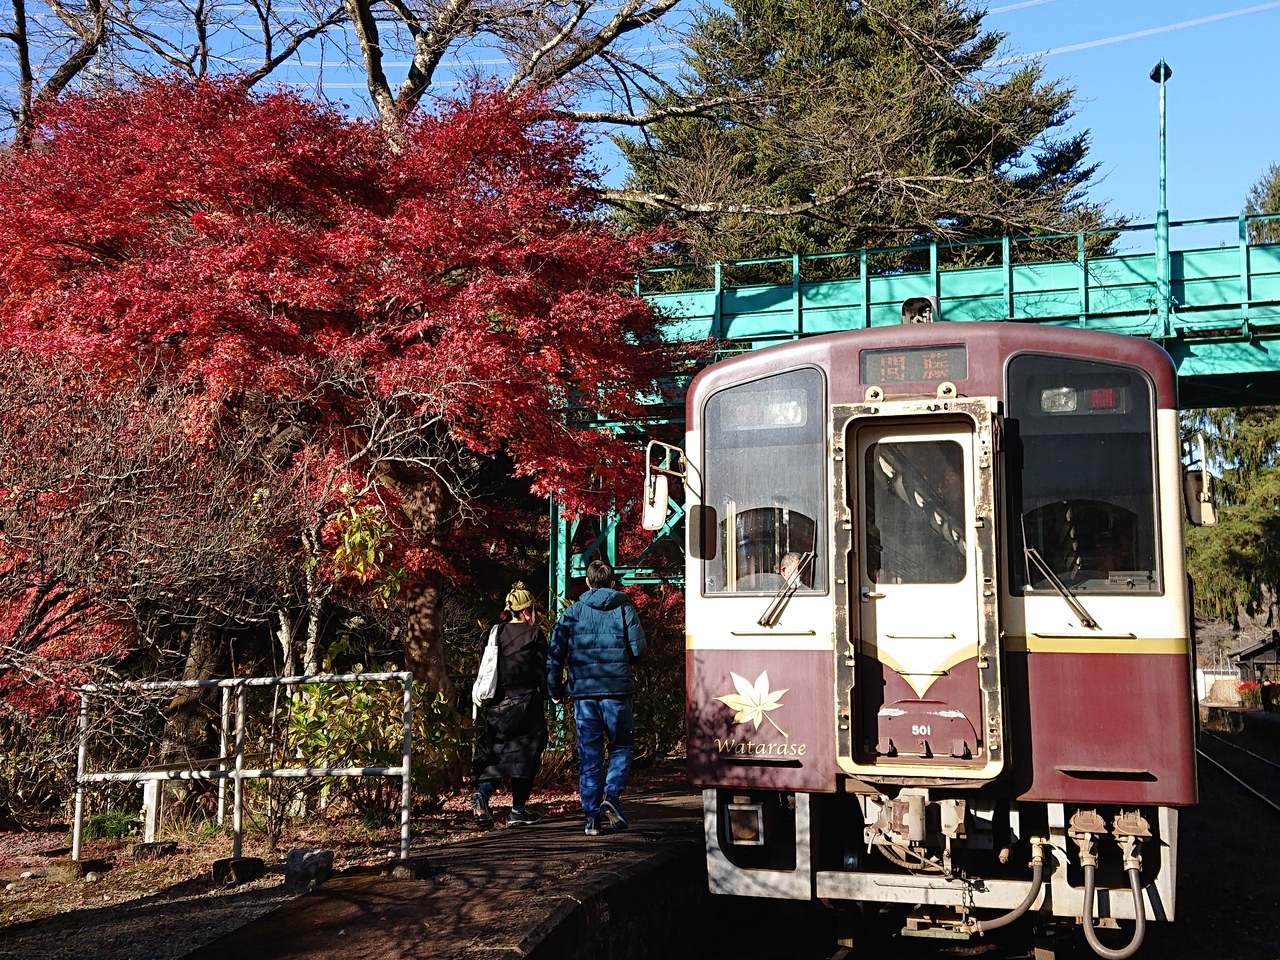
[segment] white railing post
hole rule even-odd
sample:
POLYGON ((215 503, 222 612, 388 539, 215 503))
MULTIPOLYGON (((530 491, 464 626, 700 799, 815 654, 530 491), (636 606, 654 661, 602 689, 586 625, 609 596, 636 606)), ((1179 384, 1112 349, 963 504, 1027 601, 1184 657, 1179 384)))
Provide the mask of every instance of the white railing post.
POLYGON ((404 679, 403 716, 402 787, 401 816, 401 835, 400 854, 401 860, 409 859, 410 843, 411 798, 411 762, 413 709, 412 700, 412 675, 408 674, 404 679))
POLYGON ((83 826, 83 818, 86 787, 85 779, 87 756, 88 718, 88 694, 82 691, 79 720, 79 740, 77 756, 77 779, 73 832, 73 841, 72 860, 80 860, 83 826))
POLYGON ((247 705, 247 688, 242 684, 237 687, 234 785, 233 796, 233 858, 240 858, 242 849, 243 809, 244 728, 244 724, 247 705))
MULTIPOLYGON (((230 706, 230 688, 223 686, 221 690, 219 767, 219 771, 224 773, 227 769, 226 760, 229 743, 228 729, 230 706)), ((224 775, 218 779, 218 795, 217 823, 220 828, 225 823, 225 807, 226 779, 224 775)))
POLYGON ((270 778, 399 776, 401 780, 401 859, 409 858, 412 801, 412 740, 413 696, 412 673, 398 672, 188 681, 123 682, 104 684, 86 684, 80 687, 81 702, 75 821, 73 829, 73 858, 79 859, 87 789, 91 784, 110 782, 151 784, 158 793, 160 780, 217 780, 219 785, 218 824, 224 824, 226 780, 233 780, 233 857, 242 856, 244 820, 244 780, 270 778), (397 766, 385 766, 246 768, 247 695, 249 687, 273 687, 320 683, 388 683, 397 681, 404 683, 402 706, 403 733, 401 763, 397 766), (135 769, 87 771, 88 697, 116 692, 192 690, 214 687, 222 690, 220 752, 216 765, 210 759, 205 767, 147 767, 135 769), (234 744, 230 743, 231 690, 236 692, 234 744))

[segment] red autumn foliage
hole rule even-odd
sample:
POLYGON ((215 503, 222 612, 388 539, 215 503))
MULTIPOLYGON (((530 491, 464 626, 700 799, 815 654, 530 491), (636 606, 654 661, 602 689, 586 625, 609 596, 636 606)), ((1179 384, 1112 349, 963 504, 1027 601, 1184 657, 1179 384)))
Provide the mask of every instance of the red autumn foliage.
MULTIPOLYGON (((122 634, 102 616, 103 612, 84 590, 71 591, 62 584, 47 582, 32 586, 20 586, 13 596, 0 596, 0 691, 9 705, 27 713, 40 713, 59 705, 69 705, 72 701, 66 686, 87 681, 95 664, 117 658, 122 652, 122 634)), ((20 579, 21 573, 11 564, 0 575, 20 579)))
POLYGON ((501 452, 537 495, 555 494, 570 510, 604 511, 638 479, 635 446, 609 431, 576 428, 569 422, 625 421, 641 413, 639 397, 656 393, 669 366, 653 311, 629 290, 635 268, 652 252, 653 237, 621 235, 599 217, 579 130, 539 102, 486 91, 409 120, 394 150, 373 126, 285 91, 257 96, 235 81, 195 82, 169 77, 124 90, 68 98, 42 113, 28 149, 11 151, 0 163, 0 347, 60 368, 74 362, 133 390, 152 376, 179 385, 187 402, 171 426, 196 444, 213 445, 230 432, 253 441, 291 486, 299 511, 317 535, 305 548, 327 554, 327 571, 357 593, 374 579, 370 567, 349 559, 373 538, 368 562, 412 578, 450 569, 449 519, 465 510, 479 460, 501 452), (438 511, 428 536, 407 502, 425 496, 438 511), (375 510, 352 521, 351 508, 375 510))
MULTIPOLYGON (((47 356, 69 353, 128 372, 142 355, 160 355, 175 374, 201 385, 204 417, 248 387, 278 393, 303 392, 324 362, 340 362, 366 375, 369 392, 443 419, 450 436, 483 453, 506 447, 540 494, 563 488, 570 506, 602 507, 601 474, 625 455, 603 432, 565 432, 560 411, 571 404, 614 417, 638 413, 636 396, 664 371, 651 310, 626 290, 636 265, 649 252, 646 238, 622 238, 598 219, 577 130, 536 103, 486 92, 408 124, 400 154, 392 154, 376 129, 285 92, 254 98, 232 81, 194 84, 176 79, 150 82, 136 91, 73 98, 47 111, 35 132, 33 149, 12 154, 0 171, 0 247, 4 255, 3 343, 47 356)), ((325 413, 350 421, 350 411, 329 407, 325 413)))

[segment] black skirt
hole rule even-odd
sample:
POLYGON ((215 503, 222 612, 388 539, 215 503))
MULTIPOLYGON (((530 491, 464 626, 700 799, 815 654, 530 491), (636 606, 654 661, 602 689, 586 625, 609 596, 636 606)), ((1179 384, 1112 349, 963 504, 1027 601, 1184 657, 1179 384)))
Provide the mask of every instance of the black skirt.
POLYGON ((485 710, 485 726, 476 744, 473 762, 473 779, 478 780, 517 778, 534 778, 539 771, 541 759, 548 737, 543 697, 539 691, 532 691, 519 696, 509 696, 488 705, 485 710))

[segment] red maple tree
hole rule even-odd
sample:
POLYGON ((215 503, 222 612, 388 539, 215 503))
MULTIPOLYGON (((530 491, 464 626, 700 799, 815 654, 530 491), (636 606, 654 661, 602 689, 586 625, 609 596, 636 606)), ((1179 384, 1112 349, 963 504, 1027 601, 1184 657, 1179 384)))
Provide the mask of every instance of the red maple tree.
MULTIPOLYGON (((449 535, 472 502, 471 480, 481 460, 502 452, 535 493, 557 496, 568 509, 605 511, 636 476, 634 447, 614 432, 577 425, 626 422, 641 413, 639 397, 656 393, 670 365, 653 311, 629 289, 635 268, 653 251, 653 237, 621 235, 599 216, 580 131, 540 102, 485 91, 410 120, 393 148, 373 126, 285 91, 256 96, 235 81, 197 82, 167 78, 132 89, 68 98, 40 115, 28 149, 12 151, 0 161, 0 347, 59 367, 74 362, 96 372, 95 389, 131 388, 156 377, 181 388, 186 401, 173 426, 198 443, 217 444, 230 422, 291 485, 303 527, 297 538, 332 587, 393 590, 406 613, 405 663, 430 689, 450 692, 440 635, 441 591, 455 565, 449 535)), ((325 594, 317 581, 307 605, 282 586, 281 608, 306 621, 325 594)))

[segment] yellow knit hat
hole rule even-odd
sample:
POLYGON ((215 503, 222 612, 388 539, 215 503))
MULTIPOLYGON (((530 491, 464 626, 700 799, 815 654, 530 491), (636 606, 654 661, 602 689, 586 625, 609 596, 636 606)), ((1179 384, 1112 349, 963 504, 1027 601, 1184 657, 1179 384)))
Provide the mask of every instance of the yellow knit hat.
POLYGON ((518 612, 532 606, 535 602, 534 596, 524 586, 523 582, 516 582, 506 597, 504 609, 511 612, 518 612))

